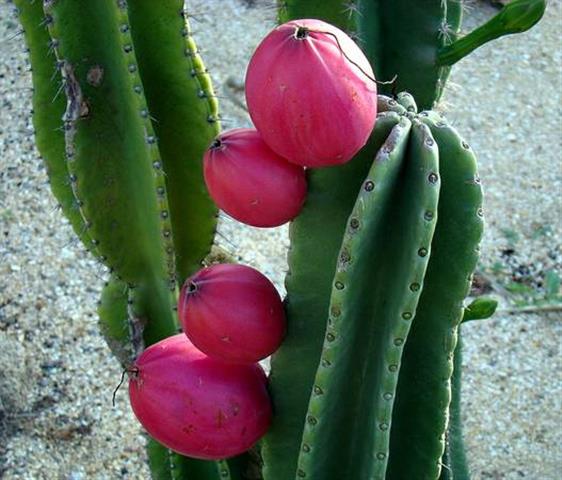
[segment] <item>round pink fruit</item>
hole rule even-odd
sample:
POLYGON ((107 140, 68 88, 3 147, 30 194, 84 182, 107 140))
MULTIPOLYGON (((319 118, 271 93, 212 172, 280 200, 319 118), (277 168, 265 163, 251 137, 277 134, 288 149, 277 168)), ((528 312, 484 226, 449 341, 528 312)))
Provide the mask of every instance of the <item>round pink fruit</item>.
POLYGON ((247 69, 245 89, 249 112, 255 126, 271 149, 290 161, 303 166, 312 167, 330 166, 347 162, 365 145, 374 126, 377 110, 377 90, 373 72, 368 60, 357 45, 340 29, 319 20, 304 19, 291 21, 276 28, 266 36, 255 52, 247 69))
POLYGON ((212 198, 221 209, 242 223, 258 227, 274 227, 284 224, 298 215, 304 203, 307 188, 304 169, 287 161, 272 151, 263 141, 260 135, 255 129, 232 129, 223 133, 216 138, 204 155, 204 175, 206 184, 212 198))
POLYGON ((281 344, 285 331, 285 316, 281 299, 274 285, 260 272, 250 267, 236 264, 223 264, 202 269, 186 281, 181 291, 178 306, 178 313, 183 330, 196 347, 208 355, 228 362, 245 363, 254 363, 272 354, 281 344))
POLYGON ((135 363, 129 384, 129 395, 132 408, 138 420, 153 438, 172 450, 186 456, 202 459, 221 459, 237 455, 247 450, 264 435, 271 421, 271 406, 266 387, 266 376, 259 365, 243 365, 227 364, 207 356, 196 349, 184 334, 179 334, 163 340, 147 348, 135 363))

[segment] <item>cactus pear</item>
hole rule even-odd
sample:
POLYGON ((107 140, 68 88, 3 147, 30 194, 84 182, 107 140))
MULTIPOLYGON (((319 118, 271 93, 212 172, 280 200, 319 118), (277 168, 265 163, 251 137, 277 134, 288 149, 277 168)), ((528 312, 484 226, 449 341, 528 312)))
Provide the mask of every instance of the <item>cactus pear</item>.
POLYGON ((181 292, 178 307, 178 313, 184 331, 196 347, 206 354, 229 362, 244 363, 254 363, 270 355, 279 347, 285 332, 285 317, 281 299, 274 285, 260 272, 248 266, 233 264, 223 264, 202 269, 186 281, 181 292))
POLYGON ((297 216, 303 205, 306 194, 306 182, 304 169, 287 161, 272 151, 263 141, 259 133, 255 129, 241 128, 224 132, 215 139, 204 156, 204 175, 206 184, 212 198, 220 208, 237 220, 246 224, 258 227, 273 227, 281 225, 297 216))
POLYGON ((198 350, 183 333, 167 338, 147 348, 137 360, 131 370, 129 393, 132 408, 138 420, 153 438, 172 450, 186 456, 202 459, 219 459, 231 457, 246 451, 266 432, 271 420, 271 407, 266 386, 266 377, 259 364, 245 365, 227 364, 207 356, 198 350))
POLYGON ((377 110, 377 88, 372 69, 367 59, 358 46, 341 30, 323 21, 306 19, 290 21, 276 28, 266 36, 253 55, 246 73, 246 96, 249 112, 255 126, 271 149, 291 162, 308 167, 328 166, 346 163, 364 146, 374 126, 377 110))

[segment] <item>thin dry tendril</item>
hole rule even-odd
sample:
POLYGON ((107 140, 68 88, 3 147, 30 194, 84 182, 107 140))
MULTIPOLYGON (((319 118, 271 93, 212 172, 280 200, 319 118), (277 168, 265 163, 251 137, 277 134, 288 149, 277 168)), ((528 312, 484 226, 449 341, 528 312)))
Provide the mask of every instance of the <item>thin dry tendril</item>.
POLYGON ((381 81, 376 79, 363 70, 361 66, 354 61, 346 54, 341 45, 337 36, 332 32, 323 31, 319 30, 312 30, 307 27, 298 27, 297 34, 297 38, 304 38, 304 36, 299 36, 299 31, 307 33, 310 32, 324 34, 333 37, 336 43, 338 48, 342 54, 348 61, 359 69, 368 79, 377 84, 384 85, 391 85, 396 86, 396 81, 398 76, 396 74, 391 80, 385 81, 381 81))

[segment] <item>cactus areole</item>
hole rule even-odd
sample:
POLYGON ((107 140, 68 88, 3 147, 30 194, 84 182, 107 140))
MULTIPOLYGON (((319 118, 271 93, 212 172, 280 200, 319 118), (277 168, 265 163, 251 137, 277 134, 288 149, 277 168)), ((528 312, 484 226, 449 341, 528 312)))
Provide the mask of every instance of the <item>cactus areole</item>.
POLYGON ((255 363, 272 354, 280 345, 285 332, 285 316, 280 296, 272 283, 260 272, 248 266, 232 264, 225 264, 204 268, 187 280, 182 289, 178 305, 178 315, 184 331, 197 348, 208 355, 228 362, 243 363, 255 363))
POLYGON ((276 28, 260 43, 249 64, 246 77, 246 95, 249 112, 254 124, 270 148, 293 163, 309 167, 329 166, 346 163, 364 146, 373 128, 377 111, 377 90, 372 69, 366 57, 349 36, 337 28, 319 20, 304 19, 288 22, 276 28))
POLYGON ((226 458, 237 455, 249 449, 266 432, 271 420, 271 408, 266 386, 266 376, 259 365, 241 365, 227 364, 209 357, 197 350, 183 333, 162 340, 145 350, 135 363, 129 384, 129 395, 132 408, 137 418, 152 437, 175 452, 195 458, 213 460, 226 458))
POLYGON ((281 225, 295 218, 302 208, 306 194, 306 182, 304 169, 285 160, 269 148, 255 129, 241 128, 227 131, 218 136, 212 143, 204 156, 204 176, 206 184, 212 198, 219 207, 238 221, 255 227, 273 227, 281 225))

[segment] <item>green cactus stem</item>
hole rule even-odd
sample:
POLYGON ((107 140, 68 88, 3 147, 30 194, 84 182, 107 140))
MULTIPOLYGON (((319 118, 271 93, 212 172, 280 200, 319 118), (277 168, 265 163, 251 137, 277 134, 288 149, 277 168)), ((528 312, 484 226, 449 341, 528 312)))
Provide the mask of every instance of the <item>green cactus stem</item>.
POLYGON ((546 8, 546 0, 514 0, 503 7, 501 11, 486 23, 463 37, 445 46, 439 51, 438 58, 438 64, 450 66, 459 61, 481 46, 493 40, 506 35, 525 32, 536 24, 542 17, 546 8))
POLYGON ((433 112, 417 113, 415 100, 408 94, 398 94, 396 99, 379 97, 380 114, 369 148, 346 166, 309 172, 309 198, 302 213, 291 225, 290 273, 287 278, 288 336, 272 362, 271 388, 276 414, 273 426, 264 443, 264 478, 271 480, 294 478, 322 478, 328 480, 350 476, 367 479, 438 478, 444 449, 451 389, 452 363, 457 331, 475 263, 482 228, 480 187, 473 153, 468 146, 442 118, 433 112), (357 181, 359 174, 368 172, 370 148, 378 153, 370 174, 375 179, 357 181), (379 158, 390 152, 403 160, 394 171, 379 158), (353 194, 346 189, 336 198, 331 182, 361 192, 352 207, 353 194), (397 142, 397 132, 402 128, 403 142, 397 142), (441 180, 441 196, 437 201, 437 186, 441 180), (300 442, 300 450, 295 452, 294 441, 300 442), (319 335, 324 343, 312 343, 319 335))
POLYGON ((446 434, 445 450, 443 456, 441 474, 438 480, 470 480, 469 469, 464 446, 461 412, 462 359, 462 337, 460 333, 461 327, 459 327, 458 340, 454 354, 454 366, 451 384, 452 389, 449 416, 449 422, 446 434))
MULTIPOLYGON (((73 0, 17 1, 29 48, 33 71, 36 136, 48 169, 53 192, 82 240, 112 271, 112 277, 104 289, 99 307, 100 326, 111 349, 124 366, 129 366, 145 346, 176 333, 178 327, 173 308, 176 285, 176 258, 178 262, 177 277, 181 280, 197 268, 209 250, 216 223, 216 209, 207 196, 202 176, 201 155, 219 128, 216 98, 186 23, 181 2, 133 2, 134 26, 129 20, 128 4, 122 0, 79 1, 73 0), (156 51, 144 42, 157 44, 156 51), (144 33, 131 36, 135 29, 144 33), (152 119, 158 127, 154 132, 152 119), (138 74, 144 67, 145 75, 138 74)), ((152 443, 149 451, 156 478, 161 474, 176 478, 208 470, 210 479, 232 478, 228 462, 207 462, 184 458, 152 443), (165 463, 159 463, 157 451, 166 457, 165 463)))
POLYGON ((402 368, 400 373, 391 434, 391 452, 388 474, 390 478, 435 478, 439 476, 440 462, 444 447, 444 436, 448 418, 448 411, 451 395, 451 377, 453 370, 453 354, 457 340, 457 330, 462 318, 464 298, 468 295, 473 272, 479 255, 479 244, 483 230, 482 207, 482 194, 474 154, 468 145, 446 121, 433 112, 422 112, 420 117, 431 130, 440 151, 440 172, 442 185, 438 211, 437 227, 432 245, 432 252, 418 308, 405 349, 402 368), (408 462, 402 461, 406 454, 408 462))
POLYGON ((65 157, 65 135, 62 126, 62 119, 66 106, 66 100, 63 90, 61 74, 57 68, 57 62, 50 37, 46 26, 42 3, 37 0, 14 0, 22 27, 29 54, 29 60, 32 66, 33 95, 32 99, 33 111, 32 115, 36 144, 46 167, 51 189, 63 213, 68 219, 75 232, 86 246, 96 255, 97 250, 91 241, 87 227, 74 194, 65 157))
POLYGON ((268 480, 283 480, 294 478, 303 430, 311 389, 319 362, 325 333, 334 274, 340 248, 348 218, 364 179, 376 154, 400 118, 397 114, 390 112, 379 115, 377 125, 368 144, 353 161, 343 166, 309 170, 307 200, 301 214, 291 223, 290 230, 289 272, 286 278, 287 295, 286 308, 288 319, 288 331, 283 343, 272 359, 270 385, 275 411, 272 426, 263 441, 264 477, 268 480))
POLYGON ((437 206, 439 191, 437 146, 428 128, 418 120, 403 117, 379 151, 365 180, 350 217, 340 252, 332 293, 324 345, 308 409, 297 473, 297 477, 333 479, 341 478, 384 479, 389 453, 391 419, 402 354, 423 285, 425 271, 431 252, 431 242, 437 219, 437 206))
POLYGON ((132 330, 132 326, 129 322, 129 304, 128 306, 129 294, 127 284, 113 276, 105 285, 102 291, 101 299, 98 304, 98 312, 100 329, 109 347, 112 352, 120 362, 123 368, 129 367, 135 357, 136 350, 142 347, 142 339, 135 338, 137 332, 132 330))
POLYGON ((284 23, 291 20, 309 18, 318 18, 349 32, 354 30, 354 18, 357 11, 357 1, 350 0, 278 0, 278 17, 279 23, 284 23))
POLYGON ((343 29, 358 41, 371 63, 377 79, 387 81, 396 78, 392 85, 380 85, 380 93, 390 95, 403 90, 411 93, 421 109, 431 109, 441 97, 452 65, 485 43, 504 35, 522 32, 532 27, 543 15, 547 0, 516 0, 507 5, 496 17, 464 37, 459 38, 462 20, 463 0, 359 0, 322 2, 311 0, 279 1, 279 21, 302 18, 318 18, 332 23, 343 29))
POLYGON ((171 334, 176 328, 171 309, 170 278, 174 271, 170 221, 160 215, 167 209, 165 182, 154 134, 149 119, 142 114, 147 110, 135 58, 124 51, 124 46, 131 43, 126 5, 107 0, 95 3, 58 0, 44 2, 48 27, 65 83, 67 106, 64 118, 66 159, 74 192, 88 227, 92 242, 116 276, 129 284, 136 318, 142 326, 145 343, 150 344, 171 334))
MULTIPOLYGON (((133 41, 141 79, 158 142, 158 146, 166 176, 166 183, 174 241, 177 278, 179 284, 201 267, 201 262, 210 250, 216 226, 217 209, 210 199, 203 180, 202 163, 203 153, 219 131, 218 103, 206 70, 192 36, 183 0, 161 0, 154 2, 143 0, 129 0, 129 14, 133 41)), ((123 47, 132 54, 133 43, 123 47)), ((160 215, 169 215, 163 211, 160 215)))

